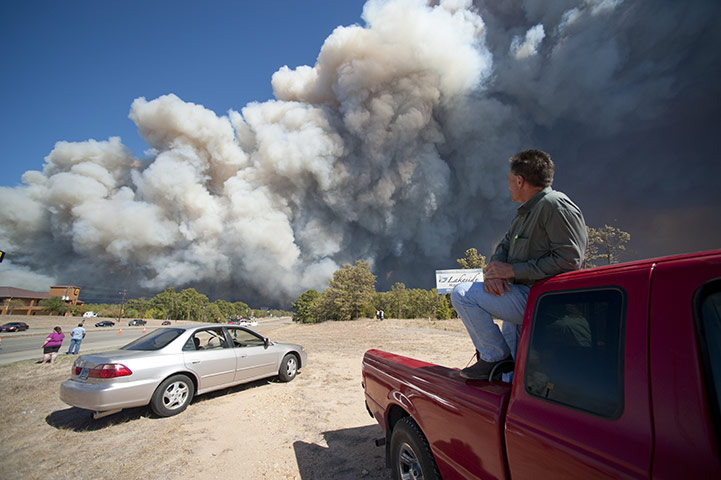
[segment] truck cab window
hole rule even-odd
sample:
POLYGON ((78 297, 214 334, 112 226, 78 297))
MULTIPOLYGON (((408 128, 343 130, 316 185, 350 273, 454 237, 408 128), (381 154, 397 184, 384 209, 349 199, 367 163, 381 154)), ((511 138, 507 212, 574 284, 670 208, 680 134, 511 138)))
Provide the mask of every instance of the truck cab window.
POLYGON ((551 293, 539 297, 535 311, 524 377, 525 390, 531 395, 553 402, 605 417, 612 418, 618 417, 623 409, 623 383, 622 372, 624 311, 624 292, 617 288, 551 293))
POLYGON ((721 280, 717 280, 704 287, 699 297, 697 312, 697 322, 705 373, 710 406, 714 410, 717 427, 721 432, 721 280))

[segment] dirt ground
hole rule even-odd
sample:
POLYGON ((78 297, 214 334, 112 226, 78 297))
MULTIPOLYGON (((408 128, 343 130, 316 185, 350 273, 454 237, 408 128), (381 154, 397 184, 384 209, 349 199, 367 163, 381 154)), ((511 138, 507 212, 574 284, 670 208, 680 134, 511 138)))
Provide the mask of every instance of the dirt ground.
POLYGON ((452 367, 464 367, 472 359, 473 347, 460 321, 392 320, 381 321, 364 319, 350 322, 330 322, 312 325, 291 324, 265 328, 263 333, 272 339, 302 344, 308 352, 308 363, 291 383, 281 383, 272 378, 196 397, 185 412, 171 418, 158 418, 147 408, 131 409, 94 421, 90 412, 68 406, 59 400, 59 384, 68 377, 74 358, 60 355, 55 365, 41 365, 28 361, 0 367, 0 444, 3 452, 0 473, 1 479, 253 479, 336 479, 390 479, 390 470, 385 468, 384 447, 374 447, 373 440, 382 436, 382 430, 366 411, 361 383, 361 360, 366 349, 376 348, 452 367))

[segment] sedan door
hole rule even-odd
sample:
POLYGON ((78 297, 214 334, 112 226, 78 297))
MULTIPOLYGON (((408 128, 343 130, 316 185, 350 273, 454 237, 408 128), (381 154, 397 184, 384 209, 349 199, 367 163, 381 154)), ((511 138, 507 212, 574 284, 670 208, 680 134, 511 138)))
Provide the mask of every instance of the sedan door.
POLYGON ((196 331, 188 340, 183 349, 184 362, 187 368, 195 372, 199 380, 199 391, 218 388, 233 383, 236 369, 236 360, 234 349, 230 348, 221 327, 213 327, 196 331))
POLYGON ((226 327, 236 355, 236 365, 235 382, 241 382, 273 376, 277 374, 277 368, 279 360, 277 350, 272 346, 266 346, 265 341, 262 337, 248 330, 238 327, 226 327))

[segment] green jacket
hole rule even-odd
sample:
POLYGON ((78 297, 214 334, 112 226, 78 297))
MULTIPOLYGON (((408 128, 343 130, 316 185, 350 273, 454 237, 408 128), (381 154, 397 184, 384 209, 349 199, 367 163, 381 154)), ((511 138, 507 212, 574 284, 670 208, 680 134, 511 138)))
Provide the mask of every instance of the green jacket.
POLYGON ((512 222, 509 230, 497 248, 491 259, 512 264, 514 273, 513 283, 529 285, 540 279, 560 273, 580 269, 582 265, 587 244, 587 233, 584 219, 581 210, 563 193, 546 187, 518 208, 517 215, 512 222))

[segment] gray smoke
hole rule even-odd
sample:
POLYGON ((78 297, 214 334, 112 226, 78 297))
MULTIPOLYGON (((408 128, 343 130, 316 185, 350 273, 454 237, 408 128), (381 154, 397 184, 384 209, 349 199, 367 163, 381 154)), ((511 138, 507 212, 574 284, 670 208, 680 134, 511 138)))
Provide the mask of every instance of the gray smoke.
MULTIPOLYGON (((674 233, 673 217, 660 203, 694 211, 718 207, 719 196, 710 179, 718 177, 720 163, 707 160, 719 107, 718 2, 625 2, 617 0, 495 2, 395 0, 369 0, 363 9, 364 26, 338 27, 323 44, 314 66, 282 67, 271 79, 276 100, 251 104, 222 116, 170 94, 150 101, 139 97, 131 106, 130 117, 151 149, 147 159, 136 159, 118 138, 77 143, 58 142, 40 171, 25 172, 20 188, 0 188, 0 242, 13 257, 4 267, 2 284, 37 283, 42 291, 50 282, 137 288, 151 293, 169 286, 192 286, 214 297, 281 304, 310 288, 322 290, 336 268, 357 259, 370 260, 381 289, 397 281, 430 289, 436 268, 452 268, 465 249, 473 246, 489 255, 515 210, 506 189, 507 158, 518 150, 535 147, 551 151, 557 166, 556 187, 570 194, 585 212, 589 225, 618 222, 636 240, 660 225, 674 233)), ((711 242, 721 237, 716 219, 711 242)))

